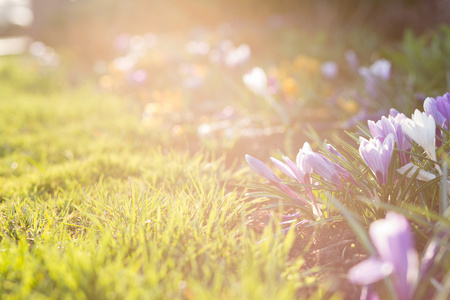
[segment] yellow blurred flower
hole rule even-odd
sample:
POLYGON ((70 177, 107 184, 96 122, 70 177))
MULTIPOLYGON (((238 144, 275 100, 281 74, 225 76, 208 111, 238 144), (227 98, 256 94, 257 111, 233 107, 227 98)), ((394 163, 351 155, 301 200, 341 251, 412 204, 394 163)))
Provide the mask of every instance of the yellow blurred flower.
POLYGON ((298 86, 296 82, 292 77, 287 77, 289 78, 285 78, 282 82, 282 86, 286 96, 291 97, 297 94, 298 92, 298 86))
POLYGON ((340 97, 340 98, 337 99, 337 103, 340 108, 345 111, 351 114, 356 114, 359 110, 359 104, 353 99, 345 99, 340 97))
POLYGON ((176 136, 180 136, 184 134, 184 127, 180 125, 174 125, 172 128, 171 133, 172 131, 172 135, 176 136))

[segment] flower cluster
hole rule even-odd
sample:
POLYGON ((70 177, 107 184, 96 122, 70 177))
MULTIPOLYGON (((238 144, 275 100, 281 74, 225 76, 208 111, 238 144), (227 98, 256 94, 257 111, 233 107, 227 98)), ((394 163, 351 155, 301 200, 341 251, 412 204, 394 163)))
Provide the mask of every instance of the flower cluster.
MULTIPOLYGON (((280 171, 296 182, 285 183, 268 167, 262 162, 248 155, 246 157, 248 163, 255 172, 266 179, 283 194, 309 208, 316 220, 324 217, 325 197, 318 197, 321 190, 337 195, 346 203, 350 202, 349 198, 362 198, 377 201, 382 199, 386 202, 384 206, 370 201, 365 202, 372 211, 372 216, 379 217, 386 211, 378 209, 404 202, 407 195, 420 194, 422 198, 432 197, 436 195, 438 188, 442 189, 441 196, 445 199, 450 193, 446 177, 437 182, 438 177, 446 175, 446 165, 437 153, 449 151, 448 146, 450 118, 450 92, 441 97, 425 99, 423 112, 416 110, 410 118, 392 108, 388 117, 383 116, 379 121, 368 120, 369 133, 364 136, 352 135, 359 144, 359 149, 344 147, 345 152, 340 152, 330 144, 326 144, 321 153, 313 151, 307 141, 299 151, 295 162, 283 155, 283 161, 271 157, 271 160, 280 171), (412 180, 430 181, 436 179, 436 184, 426 184, 419 188, 419 184, 404 184, 412 180), (301 185, 306 196, 301 195, 294 187, 301 185)), ((439 243, 450 236, 448 229, 442 230, 429 245, 421 260, 414 246, 414 240, 408 221, 403 215, 390 211, 385 218, 372 223, 369 230, 370 237, 376 250, 372 257, 353 267, 348 274, 350 282, 364 286, 361 299, 380 299, 381 294, 374 283, 384 278, 391 282, 391 295, 394 299, 407 300, 415 298, 421 280, 426 277, 440 248, 439 243)), ((282 220, 296 218, 298 226, 315 221, 302 212, 291 213, 284 216, 282 220)), ((439 213, 442 218, 448 216, 448 201, 440 201, 439 213)), ((439 227, 438 222, 432 225, 435 229, 439 227)), ((433 205, 426 209, 437 210, 433 205)))
POLYGON ((279 170, 300 184, 308 195, 309 200, 304 199, 295 192, 287 185, 282 183, 280 179, 261 161, 247 154, 246 159, 251 168, 258 174, 274 185, 281 191, 294 199, 299 200, 305 205, 311 208, 312 212, 316 217, 320 217, 322 214, 314 196, 311 187, 312 181, 311 174, 314 173, 320 176, 326 181, 342 188, 342 182, 351 182, 357 184, 351 174, 342 167, 325 156, 319 153, 313 151, 309 143, 305 142, 303 146, 298 152, 295 163, 287 157, 283 156, 284 163, 276 158, 271 157, 272 161, 279 170))
MULTIPOLYGON (((414 173, 410 170, 417 170, 415 163, 420 162, 416 157, 412 162, 410 152, 413 148, 414 142, 423 149, 427 159, 432 161, 436 171, 441 174, 440 164, 437 160, 436 151, 436 141, 443 142, 442 133, 450 121, 446 109, 450 107, 450 94, 435 99, 429 97, 425 102, 426 112, 415 111, 410 119, 393 109, 388 117, 383 117, 377 121, 368 121, 368 126, 371 134, 370 138, 359 136, 359 154, 362 160, 371 171, 372 177, 378 184, 379 189, 389 184, 389 173, 392 162, 395 158, 398 173, 412 177, 414 173), (436 127, 435 119, 439 120, 440 126, 436 127), (436 135, 437 127, 440 134, 436 135)), ((297 161, 296 165, 288 157, 283 157, 285 163, 271 157, 275 165, 285 174, 299 183, 304 184, 313 184, 309 175, 313 172, 332 185, 338 190, 343 191, 342 182, 350 183, 364 192, 364 187, 354 180, 362 174, 353 174, 342 165, 344 161, 348 167, 348 160, 331 145, 326 145, 324 155, 313 151, 307 142, 297 155, 297 161), (339 158, 340 162, 330 160, 331 156, 339 158)), ((421 170, 419 179, 428 177, 435 178, 431 171, 421 170)), ((253 168, 258 174, 262 175, 261 171, 253 168)), ((395 180, 395 175, 390 180, 395 180)))

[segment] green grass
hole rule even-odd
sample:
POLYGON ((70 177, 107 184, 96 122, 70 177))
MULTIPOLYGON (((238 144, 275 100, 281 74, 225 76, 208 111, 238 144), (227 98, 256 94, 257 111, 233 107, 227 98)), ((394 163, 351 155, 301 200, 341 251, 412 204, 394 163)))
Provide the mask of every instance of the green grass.
POLYGON ((243 181, 242 168, 225 168, 223 159, 215 159, 213 155, 181 153, 161 147, 155 132, 145 132, 139 122, 139 113, 129 102, 85 89, 39 94, 9 87, 0 93, 0 299, 289 299, 306 298, 307 293, 320 300, 327 285, 318 288, 315 270, 302 269, 303 257, 291 258, 289 252, 295 238, 293 230, 284 238, 274 238, 271 226, 267 227, 263 235, 258 236, 246 226, 248 199, 235 187, 243 181), (263 238, 267 238, 262 244, 255 243, 263 238))

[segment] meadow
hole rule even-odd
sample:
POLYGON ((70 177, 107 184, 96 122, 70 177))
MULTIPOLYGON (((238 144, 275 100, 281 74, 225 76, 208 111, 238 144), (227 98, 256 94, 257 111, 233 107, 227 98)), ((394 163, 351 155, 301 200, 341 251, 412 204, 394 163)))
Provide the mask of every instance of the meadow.
POLYGON ((109 54, 101 57, 92 52, 83 60, 74 58, 67 45, 55 49, 38 40, 32 43, 27 54, 0 58, 0 299, 429 299, 442 300, 450 298, 450 221, 448 172, 450 141, 450 27, 442 25, 422 33, 406 30, 398 40, 364 28, 350 32, 343 30, 329 37, 323 27, 311 32, 298 30, 298 21, 276 15, 263 22, 261 15, 245 24, 223 24, 214 30, 197 28, 188 35, 147 32, 137 34, 121 33, 110 40, 109 54))

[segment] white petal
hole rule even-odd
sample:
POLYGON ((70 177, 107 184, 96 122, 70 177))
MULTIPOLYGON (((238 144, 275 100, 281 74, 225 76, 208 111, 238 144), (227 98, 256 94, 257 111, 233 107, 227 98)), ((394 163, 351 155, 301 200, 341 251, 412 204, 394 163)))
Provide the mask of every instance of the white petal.
MULTIPOLYGON (((404 174, 408 171, 409 172, 405 175, 409 178, 411 178, 416 172, 418 168, 418 166, 417 166, 412 163, 409 163, 398 169, 396 171, 403 175, 404 174)), ((416 178, 416 179, 428 182, 436 178, 434 174, 427 172, 421 169, 418 174, 416 178)))

